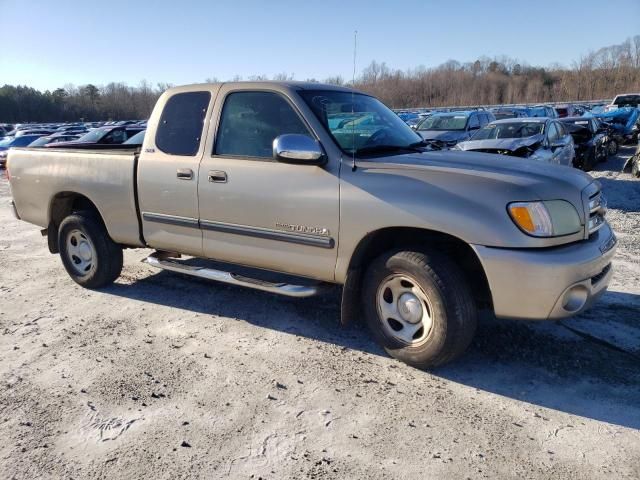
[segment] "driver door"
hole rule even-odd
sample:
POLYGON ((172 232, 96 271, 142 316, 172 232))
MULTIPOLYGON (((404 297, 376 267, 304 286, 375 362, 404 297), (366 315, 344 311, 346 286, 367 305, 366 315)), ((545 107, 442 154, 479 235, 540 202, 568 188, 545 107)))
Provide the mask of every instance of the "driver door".
POLYGON ((339 221, 339 195, 338 158, 330 158, 324 166, 291 164, 278 162, 273 157, 272 148, 273 140, 281 134, 294 133, 315 136, 298 111, 292 98, 287 97, 286 92, 263 90, 228 85, 222 87, 212 116, 219 119, 215 138, 208 140, 207 152, 200 163, 198 179, 199 213, 203 237, 203 250, 206 257, 249 266, 290 273, 330 281, 334 279, 339 221))

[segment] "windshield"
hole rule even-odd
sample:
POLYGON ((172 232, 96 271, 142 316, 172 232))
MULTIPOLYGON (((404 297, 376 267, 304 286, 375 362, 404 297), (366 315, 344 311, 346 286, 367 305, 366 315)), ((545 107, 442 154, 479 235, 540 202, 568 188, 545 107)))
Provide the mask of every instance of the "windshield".
POLYGON ((82 142, 97 142, 109 131, 107 130, 102 129, 98 129, 87 133, 78 139, 77 141, 82 142))
POLYGON ((529 137, 543 133, 544 129, 544 122, 511 122, 509 123, 504 123, 490 124, 477 131, 471 138, 471 140, 504 139, 529 137))
POLYGON ((411 149, 422 142, 422 138, 417 134, 394 113, 378 100, 373 97, 357 93, 334 91, 301 91, 300 95, 344 152, 351 154, 364 153, 363 149, 372 150, 377 147, 386 148, 411 149))
POLYGON ((464 130, 467 123, 468 116, 451 114, 452 115, 434 115, 425 119, 423 122, 418 125, 417 130, 444 130, 448 131, 459 130, 464 130))

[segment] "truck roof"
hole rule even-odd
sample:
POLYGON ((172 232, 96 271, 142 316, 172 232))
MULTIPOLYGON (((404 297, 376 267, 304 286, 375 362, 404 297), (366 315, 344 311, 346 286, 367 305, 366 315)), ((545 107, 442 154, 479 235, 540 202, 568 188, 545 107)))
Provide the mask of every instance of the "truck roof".
POLYGON ((328 90, 346 92, 364 93, 351 88, 323 83, 299 81, 234 81, 232 82, 202 83, 196 84, 190 84, 167 89, 167 92, 181 92, 198 90, 206 87, 228 85, 237 85, 246 88, 254 88, 258 89, 263 88, 288 88, 298 90, 328 90))

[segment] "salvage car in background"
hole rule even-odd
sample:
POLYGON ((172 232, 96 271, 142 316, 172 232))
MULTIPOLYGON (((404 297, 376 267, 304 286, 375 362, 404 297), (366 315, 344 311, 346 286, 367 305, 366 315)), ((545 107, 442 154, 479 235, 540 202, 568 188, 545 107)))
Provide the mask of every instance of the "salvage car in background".
POLYGON ((469 141, 459 143, 456 148, 465 151, 474 151, 526 158, 562 165, 571 166, 575 155, 573 142, 572 138, 558 121, 546 118, 523 118, 521 119, 507 119, 494 121, 476 132, 469 141))
POLYGON ((77 134, 71 134, 64 132, 48 136, 44 136, 37 139, 27 146, 31 148, 38 147, 43 147, 49 144, 52 144, 76 140, 81 136, 77 134))
POLYGON ((561 119, 561 121, 572 137, 574 142, 575 154, 574 166, 588 172, 593 169, 597 163, 606 161, 608 153, 605 130, 599 126, 594 118, 584 117, 568 117, 561 119))
POLYGON ((632 107, 623 107, 603 113, 593 115, 597 118, 609 124, 612 130, 612 136, 619 144, 630 143, 635 143, 638 139, 638 134, 639 128, 638 123, 640 120, 640 109, 632 107))
POLYGON ((574 105, 570 104, 565 104, 563 105, 559 105, 555 106, 555 109, 557 113, 559 118, 570 117, 575 116, 580 114, 578 112, 574 105))
POLYGON ((27 135, 23 135, 19 137, 7 137, 0 141, 0 167, 4 167, 6 163, 7 158, 9 149, 13 147, 25 147, 32 143, 35 139, 45 136, 41 134, 31 134, 27 135))
POLYGON ((478 110, 472 111, 461 111, 440 113, 436 113, 426 118, 418 124, 415 130, 422 136, 426 144, 433 149, 438 150, 451 148, 462 141, 468 140, 476 131, 496 119, 490 111, 478 110))
POLYGON ((117 126, 103 127, 91 131, 74 141, 56 143, 47 145, 46 147, 84 148, 92 148, 98 145, 108 146, 121 144, 144 129, 141 127, 117 126))
POLYGON ((143 144, 143 143, 146 130, 142 130, 124 142, 123 143, 122 145, 139 146, 143 144))
POLYGON ((552 106, 546 105, 538 105, 527 108, 529 117, 539 117, 558 118, 559 116, 556 110, 552 106))
POLYGON ((490 110, 493 114, 496 120, 511 118, 522 118, 530 116, 525 108, 511 107, 498 107, 490 110))
POLYGON ((640 107, 640 93, 634 93, 630 94, 621 94, 617 95, 612 102, 604 107, 606 113, 607 112, 617 110, 618 108, 625 107, 631 107, 636 108, 640 107))
POLYGON ((597 117, 593 117, 605 136, 605 143, 607 147, 607 152, 608 156, 613 156, 617 154, 619 145, 618 141, 620 137, 616 134, 614 129, 610 123, 604 121, 597 117))

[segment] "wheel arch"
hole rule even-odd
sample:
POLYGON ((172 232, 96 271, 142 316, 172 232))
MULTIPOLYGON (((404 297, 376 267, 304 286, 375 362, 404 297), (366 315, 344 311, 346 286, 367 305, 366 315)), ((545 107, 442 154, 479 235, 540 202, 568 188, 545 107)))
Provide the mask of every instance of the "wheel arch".
MULTIPOLYGON (((370 232, 359 241, 351 256, 344 285, 342 302, 343 306, 360 302, 360 289, 362 277, 369 263, 380 255, 390 250, 408 248, 422 249, 426 247, 435 248, 440 252, 446 254, 460 269, 473 292, 475 301, 479 306, 492 308, 492 296, 487 278, 479 258, 471 246, 459 238, 447 233, 432 230, 410 227, 388 227, 370 232)), ((349 309, 348 314, 342 316, 342 323, 349 323, 356 313, 353 309, 349 309)))
POLYGON ((81 211, 89 211, 95 214, 101 223, 105 225, 103 217, 95 203, 91 199, 84 195, 76 192, 67 191, 60 192, 53 196, 49 205, 47 233, 49 249, 51 253, 59 253, 58 236, 58 230, 61 223, 65 218, 74 212, 81 211))

